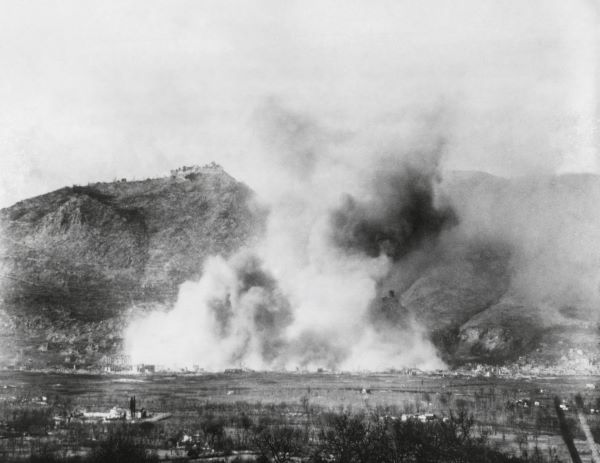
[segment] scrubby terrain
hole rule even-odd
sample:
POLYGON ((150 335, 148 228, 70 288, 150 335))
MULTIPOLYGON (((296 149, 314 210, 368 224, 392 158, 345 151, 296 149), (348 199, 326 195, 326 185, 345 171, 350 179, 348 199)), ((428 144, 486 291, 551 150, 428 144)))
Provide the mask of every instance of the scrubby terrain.
POLYGON ((0 288, 5 350, 14 353, 15 342, 27 351, 42 353, 50 363, 74 360, 86 351, 91 360, 106 352, 113 352, 118 348, 120 331, 128 309, 168 308, 176 298, 178 286, 184 281, 196 279, 201 275, 203 259, 212 254, 228 255, 256 237, 262 225, 263 212, 255 207, 251 190, 225 173, 220 167, 214 165, 182 175, 136 181, 120 181, 69 187, 23 201, 0 211, 0 288), (52 353, 59 354, 58 358, 51 358, 52 353))

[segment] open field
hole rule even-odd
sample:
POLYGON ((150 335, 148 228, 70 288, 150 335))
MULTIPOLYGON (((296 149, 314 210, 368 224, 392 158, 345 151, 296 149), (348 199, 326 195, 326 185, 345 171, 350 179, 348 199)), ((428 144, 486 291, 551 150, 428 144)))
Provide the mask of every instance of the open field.
POLYGON ((24 457, 49 443, 60 443, 66 455, 83 451, 108 432, 113 423, 83 423, 74 418, 55 426, 52 422, 57 417, 71 417, 84 410, 89 413, 105 412, 116 406, 127 410, 129 398, 136 395, 138 411, 142 407, 155 414, 169 413, 169 419, 149 425, 145 438, 149 447, 162 457, 184 456, 188 453, 177 442, 183 435, 194 436, 207 447, 208 436, 206 423, 218 420, 238 451, 244 448, 244 424, 240 425, 240 417, 246 417, 249 426, 267 422, 301 427, 320 414, 345 411, 376 416, 385 419, 401 420, 403 416, 433 414, 432 420, 445 420, 463 410, 474 419, 473 434, 486 437, 488 447, 516 455, 532 455, 536 449, 548 460, 570 461, 561 437, 553 401, 555 396, 564 401, 565 414, 583 461, 592 460, 575 412, 575 397, 581 394, 585 416, 596 439, 600 436, 600 416, 594 412, 600 407, 599 377, 493 378, 472 376, 436 375, 298 373, 240 373, 226 374, 130 376, 11 372, 0 372, 0 411, 4 426, 4 438, 0 442, 4 456, 17 455, 24 457), (10 430, 10 420, 23 410, 36 411, 47 419, 42 429, 29 425, 31 429, 10 430), (173 445, 169 450, 165 442, 170 440, 173 445))

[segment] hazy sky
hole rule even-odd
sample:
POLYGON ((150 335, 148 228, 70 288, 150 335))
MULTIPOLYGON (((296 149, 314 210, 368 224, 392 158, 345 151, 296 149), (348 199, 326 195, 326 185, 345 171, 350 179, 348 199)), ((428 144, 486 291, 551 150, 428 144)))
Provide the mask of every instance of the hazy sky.
POLYGON ((326 131, 349 135, 366 131, 388 137, 407 131, 434 132, 445 140, 444 165, 448 168, 475 169, 506 175, 564 171, 598 171, 598 9, 595 0, 506 0, 222 1, 47 1, 3 1, 0 17, 0 206, 66 185, 125 177, 134 178, 162 175, 177 166, 215 161, 252 186, 269 173, 255 168, 253 160, 261 151, 256 119, 267 101, 305 117, 326 131))

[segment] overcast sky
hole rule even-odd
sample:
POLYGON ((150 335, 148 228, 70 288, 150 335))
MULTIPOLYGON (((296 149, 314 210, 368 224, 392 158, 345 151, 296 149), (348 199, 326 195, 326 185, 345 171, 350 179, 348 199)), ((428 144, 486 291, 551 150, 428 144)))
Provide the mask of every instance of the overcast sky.
POLYGON ((376 130, 387 134, 435 125, 445 138, 444 168, 482 170, 503 175, 598 170, 598 9, 595 0, 502 0, 219 1, 31 1, 5 0, 0 15, 0 207, 66 185, 124 177, 137 179, 164 174, 179 165, 219 162, 233 175, 253 186, 269 173, 253 167, 262 143, 255 119, 270 104, 305 116, 319 126, 342 134, 376 130))

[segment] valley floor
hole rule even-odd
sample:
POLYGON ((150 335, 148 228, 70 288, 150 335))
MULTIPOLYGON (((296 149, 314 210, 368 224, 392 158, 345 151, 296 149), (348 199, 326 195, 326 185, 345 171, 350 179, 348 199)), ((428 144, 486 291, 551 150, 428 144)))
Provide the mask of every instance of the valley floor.
MULTIPOLYGON (((192 375, 177 374, 135 375, 64 374, 52 372, 1 371, 0 376, 0 408, 2 424, 0 447, 5 454, 21 444, 31 450, 45 441, 64 444, 74 453, 100 437, 111 428, 107 421, 82 419, 83 415, 98 416, 114 407, 127 410, 130 397, 136 395, 138 411, 142 408, 154 414, 170 414, 168 419, 155 424, 153 447, 159 450, 168 436, 202 436, 202 445, 207 445, 204 421, 219 418, 230 435, 240 437, 239 418, 245 415, 254 426, 268 419, 300 426, 312 415, 344 411, 400 421, 446 422, 462 410, 474 417, 473 429, 477 436, 484 436, 489 448, 519 456, 541 451, 545 457, 568 461, 568 453, 561 437, 559 424, 553 402, 555 397, 559 398, 578 449, 584 461, 591 461, 590 451, 576 415, 576 399, 579 395, 582 401, 580 409, 585 415, 595 439, 600 438, 600 376, 522 377, 506 378, 452 374, 364 374, 244 372, 192 375), (15 420, 23 414, 30 417, 40 416, 43 424, 37 427, 34 421, 18 425, 15 420), (78 429, 75 438, 73 425, 78 429)), ((180 441, 169 453, 183 452, 180 441)))

